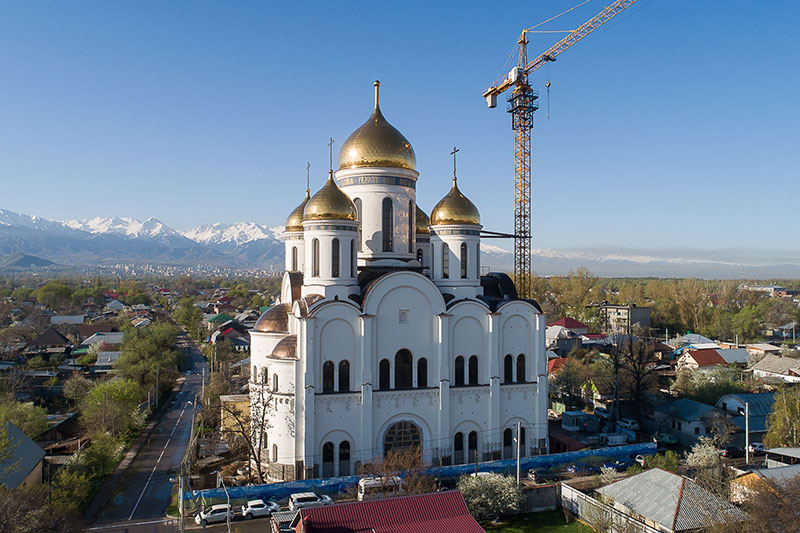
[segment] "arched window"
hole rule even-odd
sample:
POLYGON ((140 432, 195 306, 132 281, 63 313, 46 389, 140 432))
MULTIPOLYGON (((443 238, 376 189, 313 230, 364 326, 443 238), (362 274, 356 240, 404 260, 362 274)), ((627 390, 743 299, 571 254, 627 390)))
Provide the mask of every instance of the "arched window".
POLYGON ((382 240, 383 246, 382 248, 383 252, 393 252, 393 232, 394 228, 393 215, 393 207, 392 198, 387 197, 382 200, 382 240))
POLYGON ((353 240, 350 241, 350 277, 356 277, 357 259, 355 249, 355 244, 353 240))
POLYGON ((505 356, 504 361, 504 375, 503 382, 508 383, 513 382, 513 359, 510 354, 505 356))
POLYGON ((272 451, 272 462, 277 462, 278 460, 278 449, 277 444, 273 444, 272 451))
POLYGON ((524 354, 519 354, 517 357, 516 367, 517 378, 517 382, 526 382, 525 375, 526 377, 525 370, 525 358, 524 354))
POLYGON ((446 243, 442 243, 442 275, 441 277, 445 279, 449 278, 449 245, 446 243))
POLYGON ((503 433, 503 458, 507 459, 513 457, 513 434, 511 428, 506 428, 503 433))
POLYGON ((322 473, 323 477, 334 477, 334 446, 332 442, 325 442, 322 448, 322 473))
POLYGON ((323 393, 328 393, 334 391, 334 363, 330 361, 326 361, 323 365, 323 393))
POLYGON ((296 271, 298 268, 298 251, 296 246, 292 246, 291 257, 291 270, 296 271))
POLYGON ((427 362, 426 358, 419 358, 417 364, 417 388, 427 388, 427 362))
POLYGON ((453 446, 454 456, 453 460, 454 464, 464 464, 464 441, 462 432, 458 432, 454 435, 454 439, 453 446))
POLYGON ((413 378, 412 353, 405 349, 398 351, 395 357, 395 389, 400 389, 411 388, 413 383, 413 378))
POLYGON ((362 251, 362 200, 359 198, 355 198, 354 201, 357 211, 357 219, 359 223, 358 234, 358 252, 362 251))
POLYGON ((251 378, 252 382, 257 383, 258 381, 258 377, 257 366, 255 365, 253 365, 252 369, 251 378))
POLYGON ((462 279, 467 278, 467 247, 466 243, 462 243, 460 247, 460 274, 462 279))
POLYGON ((269 376, 268 369, 267 367, 263 367, 261 371, 261 383, 268 386, 269 384, 269 376))
POLYGON ((409 201, 408 213, 409 213, 408 217, 409 222, 408 227, 408 253, 413 253, 414 244, 415 228, 415 205, 413 201, 409 201))
POLYGON ((332 277, 340 277, 340 243, 338 238, 334 238, 332 241, 331 258, 331 273, 332 277))
POLYGON ((273 376, 273 392, 277 392, 278 390, 278 376, 279 375, 275 374, 273 376))
POLYGON ((470 385, 474 385, 478 384, 479 378, 478 358, 475 354, 469 358, 468 367, 468 382, 470 385))
POLYGON ((380 360, 379 369, 379 390, 388 390, 390 387, 390 362, 386 359, 380 360))
POLYGON ((421 431, 417 425, 408 421, 402 421, 394 424, 388 428, 384 437, 384 452, 385 454, 392 450, 411 448, 415 448, 420 449, 422 441, 421 436, 421 431))
POLYGON ((467 461, 476 461, 477 443, 477 431, 471 431, 468 435, 468 452, 467 461))
POLYGON ((423 263, 423 252, 421 248, 419 249, 417 249, 416 257, 417 261, 421 264, 423 263))
POLYGON ((527 451, 526 450, 527 443, 526 438, 526 432, 525 427, 521 427, 520 430, 521 456, 524 457, 528 455, 527 451))
POLYGON ((312 241, 312 277, 319 277, 320 273, 320 247, 318 238, 312 241))
POLYGON ((350 476, 350 443, 347 441, 342 441, 339 446, 339 476, 350 476))
POLYGON ((475 254, 476 261, 476 277, 480 277, 481 273, 480 266, 480 243, 476 243, 476 256, 475 254))
POLYGON ((344 360, 339 363, 339 392, 346 392, 350 390, 350 366, 349 361, 344 360))
POLYGON ((464 365, 464 356, 457 356, 455 360, 455 385, 457 386, 464 385, 465 382, 464 377, 465 368, 464 365))

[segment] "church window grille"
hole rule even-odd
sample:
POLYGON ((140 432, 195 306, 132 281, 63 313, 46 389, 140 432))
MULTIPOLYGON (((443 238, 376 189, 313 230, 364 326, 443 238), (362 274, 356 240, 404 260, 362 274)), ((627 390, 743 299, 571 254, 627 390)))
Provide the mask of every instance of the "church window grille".
POLYGON ((327 442, 323 444, 322 453, 322 473, 323 477, 334 477, 334 444, 331 442, 327 442))
POLYGON ((340 276, 340 243, 338 238, 334 238, 332 241, 331 260, 331 275, 335 278, 340 276))
POLYGON ((467 247, 466 243, 462 243, 460 247, 460 274, 462 279, 467 278, 467 247))
POLYGON ((408 238, 408 253, 413 253, 414 242, 415 228, 415 206, 413 201, 409 201, 409 206, 408 213, 409 211, 408 238))
POLYGON ((330 361, 326 361, 323 365, 323 393, 328 393, 334 391, 334 364, 330 361))
POLYGON ((261 371, 261 383, 265 385, 269 385, 269 377, 268 368, 264 367, 261 371))
POLYGON ((503 433, 503 458, 506 459, 511 458, 513 455, 512 447, 513 449, 513 436, 511 428, 506 428, 503 433))
POLYGON ((478 436, 476 431, 471 431, 468 436, 468 456, 467 460, 471 461, 475 460, 475 455, 477 451, 477 438, 478 436))
POLYGON ((359 198, 354 199, 354 203, 356 207, 357 213, 357 219, 359 224, 358 231, 358 252, 362 251, 362 200, 359 198))
POLYGON ((427 388, 427 362, 426 358, 420 358, 417 363, 417 384, 418 388, 427 388))
POLYGON ((412 387, 413 373, 413 358, 411 352, 405 349, 401 349, 395 356, 395 389, 406 389, 412 387))
POLYGON ((464 442, 463 433, 457 432, 454 436, 453 448, 454 454, 454 464, 464 464, 464 442))
POLYGON ((474 355, 469 358, 468 367, 468 382, 470 385, 474 385, 478 384, 479 378, 479 361, 477 356, 474 355))
POLYGON ((278 376, 279 375, 275 374, 273 376, 273 392, 277 392, 278 390, 278 376))
POLYGON ((504 361, 504 377, 503 379, 504 383, 509 383, 513 382, 513 359, 510 354, 505 356, 504 361))
POLYGON ((272 453, 272 462, 276 463, 278 460, 278 448, 277 444, 273 444, 272 453))
POLYGON ((357 259, 355 249, 355 243, 352 239, 350 242, 350 277, 356 277, 357 259))
POLYGON ((291 257, 291 268, 294 272, 298 270, 298 251, 296 246, 292 246, 291 257))
POLYGON ((312 242, 312 277, 319 277, 320 273, 320 245, 318 239, 314 239, 312 242))
POLYGON ((384 452, 385 454, 392 450, 398 450, 410 448, 415 448, 419 450, 422 442, 420 428, 415 424, 408 421, 402 421, 392 425, 388 428, 384 438, 384 452))
POLYGON ((348 360, 344 360, 339 363, 339 369, 338 367, 339 375, 339 392, 348 392, 350 389, 350 365, 348 360))
POLYGON ((339 476, 350 476, 350 445, 349 441, 342 441, 339 446, 339 476))
POLYGON ((520 353, 517 357, 516 367, 517 375, 517 382, 521 382, 521 383, 526 381, 525 376, 525 355, 520 353))
POLYGON ((465 369, 464 360, 464 356, 457 356, 455 360, 455 385, 458 386, 464 385, 465 381, 464 376, 465 369))
POLYGON ((380 361, 379 368, 379 390, 388 390, 390 387, 390 364, 388 359, 384 359, 380 361))
POLYGON ((442 243, 442 278, 445 279, 449 278, 449 245, 446 243, 442 243))
POLYGON ((383 252, 393 252, 393 232, 394 228, 393 217, 393 206, 392 199, 387 197, 383 199, 382 204, 382 248, 383 252))

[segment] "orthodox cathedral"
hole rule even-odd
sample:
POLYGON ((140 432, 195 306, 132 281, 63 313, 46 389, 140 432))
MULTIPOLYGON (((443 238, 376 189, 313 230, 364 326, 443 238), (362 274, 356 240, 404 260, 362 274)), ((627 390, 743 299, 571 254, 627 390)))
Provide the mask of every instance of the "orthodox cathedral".
POLYGON ((279 303, 266 311, 251 330, 251 427, 271 480, 352 475, 358 463, 377 459, 390 450, 420 448, 426 464, 445 465, 517 457, 517 435, 522 456, 547 452, 547 382, 544 315, 536 302, 519 298, 512 280, 505 273, 481 272, 480 257, 481 222, 478 209, 459 189, 454 170, 450 189, 427 216, 416 202, 417 171, 414 150, 408 140, 384 118, 379 103, 379 82, 375 82, 375 102, 372 115, 341 145, 337 170, 313 196, 309 194, 287 219, 285 230, 285 266, 279 303))

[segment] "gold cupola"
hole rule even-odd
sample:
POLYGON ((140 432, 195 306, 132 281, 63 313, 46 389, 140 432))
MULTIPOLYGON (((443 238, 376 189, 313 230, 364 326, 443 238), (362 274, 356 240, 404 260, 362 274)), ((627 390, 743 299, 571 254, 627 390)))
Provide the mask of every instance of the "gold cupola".
POLYGON ((454 175, 452 182, 452 187, 448 194, 437 203, 432 212, 430 218, 430 225, 434 226, 441 225, 480 225, 480 216, 477 208, 458 188, 457 183, 457 179, 454 175))
POLYGON ((303 231, 302 223, 304 214, 304 210, 310 198, 310 190, 306 188, 306 194, 304 199, 301 204, 296 207, 291 213, 287 219, 285 227, 285 231, 290 232, 303 231))
POLYGON ((382 115, 379 104, 379 92, 380 82, 375 80, 375 106, 372 114, 366 122, 351 134, 343 144, 339 154, 339 170, 354 168, 375 167, 388 167, 415 170, 416 161, 414 151, 409 141, 404 137, 402 133, 389 123, 382 115))
POLYGON ((430 219, 426 213, 415 204, 415 221, 416 233, 421 234, 430 234, 429 224, 430 226, 430 219))
POLYGON ((357 211, 355 206, 351 199, 339 188, 333 178, 333 172, 329 170, 329 178, 325 184, 305 205, 303 216, 303 221, 320 220, 338 220, 357 221, 357 211))

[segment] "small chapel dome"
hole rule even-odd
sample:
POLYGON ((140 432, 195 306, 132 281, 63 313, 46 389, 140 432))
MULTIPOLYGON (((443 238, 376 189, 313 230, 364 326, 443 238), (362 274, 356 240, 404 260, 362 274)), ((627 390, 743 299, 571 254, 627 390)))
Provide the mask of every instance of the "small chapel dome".
POLYGON ((288 315, 290 311, 290 306, 286 303, 281 303, 267 309, 258 319, 254 325, 253 329, 258 332, 267 333, 284 333, 288 332, 288 315))
POLYGON ((287 219, 285 229, 287 231, 303 231, 303 227, 302 225, 304 210, 310 198, 310 192, 307 188, 305 197, 301 204, 296 207, 291 213, 287 219))
POLYGON ((375 81, 375 106, 372 114, 366 122, 351 134, 343 144, 339 154, 339 169, 374 167, 388 167, 415 170, 416 161, 414 151, 409 141, 404 137, 402 133, 389 123, 382 115, 379 104, 379 93, 380 81, 375 81))
POLYGON ((477 207, 458 189, 457 180, 454 176, 452 187, 448 194, 438 202, 431 213, 430 224, 434 226, 439 225, 480 225, 480 215, 477 207))
POLYGON ((427 214, 421 209, 415 205, 415 212, 416 214, 415 219, 416 233, 421 234, 430 234, 429 224, 430 226, 430 220, 427 214))
POLYGON ((272 352, 271 356, 275 358, 288 359, 296 359, 297 357, 296 353, 297 349, 297 339, 296 335, 289 335, 277 343, 272 352))
POLYGON ((303 221, 316 220, 340 220, 357 221, 357 211, 355 206, 351 199, 341 190, 335 182, 331 171, 328 179, 324 186, 306 203, 303 216, 303 221))

